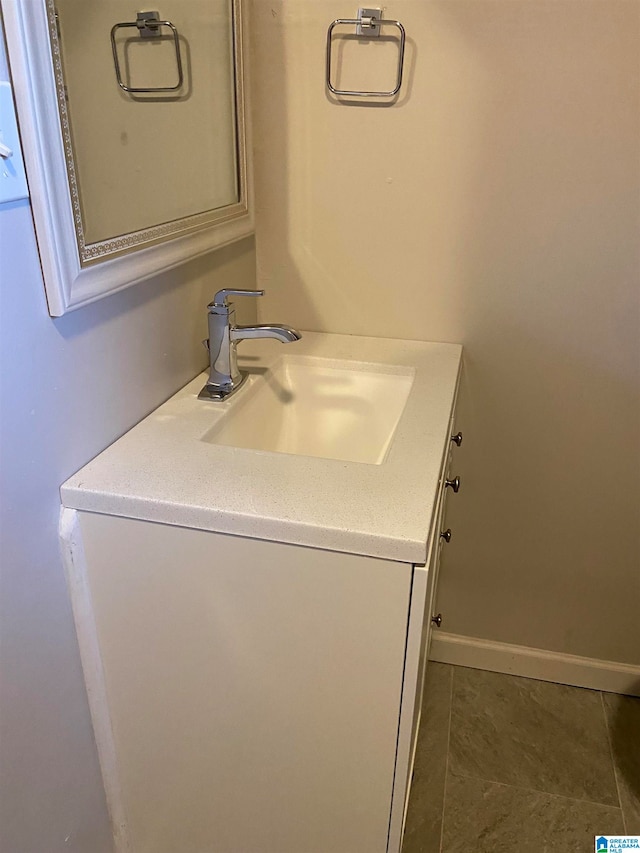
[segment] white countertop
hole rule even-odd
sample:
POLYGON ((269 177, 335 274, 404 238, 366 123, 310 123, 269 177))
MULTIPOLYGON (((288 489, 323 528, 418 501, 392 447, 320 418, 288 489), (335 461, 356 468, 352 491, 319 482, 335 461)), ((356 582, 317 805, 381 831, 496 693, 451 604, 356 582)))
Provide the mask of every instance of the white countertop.
MULTIPOLYGON (((196 399, 208 375, 200 375, 63 484, 60 496, 65 507, 181 526, 414 563, 424 563, 443 455, 449 447, 449 422, 453 409, 462 353, 460 345, 369 338, 304 332, 302 340, 285 348, 289 353, 414 368, 415 376, 409 397, 384 463, 377 465, 215 445, 202 440, 213 424, 239 402, 253 379, 223 404, 196 399)), ((240 368, 262 371, 282 355, 285 346, 273 340, 244 341, 239 351, 240 368)))

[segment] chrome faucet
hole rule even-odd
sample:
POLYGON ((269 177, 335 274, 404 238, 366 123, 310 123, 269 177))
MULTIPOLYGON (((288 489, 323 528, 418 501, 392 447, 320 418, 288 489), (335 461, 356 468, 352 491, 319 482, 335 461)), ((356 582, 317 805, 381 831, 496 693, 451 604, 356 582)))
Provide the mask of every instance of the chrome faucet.
POLYGON ((246 290, 224 289, 216 293, 213 300, 208 306, 208 319, 209 339, 203 343, 209 348, 210 366, 209 379, 199 394, 199 399, 222 401, 239 388, 246 377, 238 368, 236 347, 239 341, 252 338, 274 338, 284 343, 294 342, 302 338, 299 332, 287 326, 276 325, 239 326, 235 324, 235 308, 226 303, 229 296, 262 296, 265 290, 246 290))

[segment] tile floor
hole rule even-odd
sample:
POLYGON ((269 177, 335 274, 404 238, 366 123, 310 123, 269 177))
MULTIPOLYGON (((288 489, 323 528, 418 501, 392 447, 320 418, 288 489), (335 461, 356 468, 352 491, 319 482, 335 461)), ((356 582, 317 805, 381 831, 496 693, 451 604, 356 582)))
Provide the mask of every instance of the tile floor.
POLYGON ((404 853, 593 853, 595 835, 640 834, 640 699, 615 695, 478 670, 428 663, 422 722, 419 738, 403 848, 404 853))

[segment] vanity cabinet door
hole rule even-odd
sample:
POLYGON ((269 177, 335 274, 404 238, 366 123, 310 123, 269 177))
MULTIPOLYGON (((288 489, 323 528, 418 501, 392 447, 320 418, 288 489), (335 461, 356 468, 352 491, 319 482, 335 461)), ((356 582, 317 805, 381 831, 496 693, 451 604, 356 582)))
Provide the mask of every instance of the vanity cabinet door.
POLYGON ((67 565, 90 702, 118 850, 151 853, 386 853, 396 752, 412 569, 411 565, 80 512, 80 535, 67 565))

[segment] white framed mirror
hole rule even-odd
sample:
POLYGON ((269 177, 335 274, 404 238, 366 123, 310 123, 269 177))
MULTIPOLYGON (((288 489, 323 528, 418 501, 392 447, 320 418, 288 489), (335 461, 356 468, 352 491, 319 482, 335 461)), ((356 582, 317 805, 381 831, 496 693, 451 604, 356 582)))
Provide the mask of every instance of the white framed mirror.
POLYGON ((246 55, 246 11, 243 0, 155 0, 153 13, 133 0, 3 0, 3 15, 38 243, 50 314, 58 316, 253 233, 246 55))

